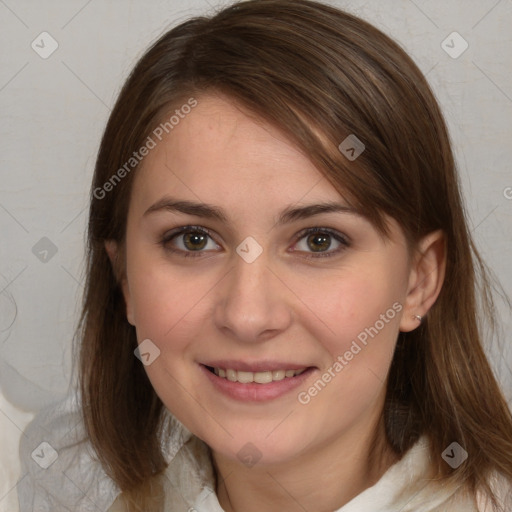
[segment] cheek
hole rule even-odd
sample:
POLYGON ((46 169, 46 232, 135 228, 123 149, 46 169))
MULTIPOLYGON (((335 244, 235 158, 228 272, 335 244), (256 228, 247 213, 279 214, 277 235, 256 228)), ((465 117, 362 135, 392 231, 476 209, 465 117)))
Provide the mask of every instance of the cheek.
POLYGON ((353 340, 359 340, 363 347, 365 341, 376 339, 381 344, 394 342, 398 329, 402 296, 402 291, 396 280, 390 279, 393 273, 390 269, 383 269, 374 264, 372 272, 366 272, 360 268, 346 269, 342 273, 330 274, 324 281, 316 276, 310 280, 302 278, 297 284, 297 292, 309 312, 303 319, 318 340, 323 340, 323 344, 333 359, 351 349, 353 340))
POLYGON ((187 346, 193 334, 190 330, 202 324, 197 321, 197 315, 201 312, 202 300, 214 282, 206 276, 191 275, 186 280, 178 270, 170 271, 169 266, 164 263, 154 261, 146 265, 134 258, 131 275, 129 275, 131 301, 133 306, 135 324, 139 341, 148 338, 154 342, 162 352, 180 352, 187 346))
POLYGON ((309 416, 312 430, 336 431, 342 428, 347 428, 366 414, 370 414, 378 409, 378 401, 383 395, 387 375, 392 359, 399 328, 401 305, 400 288, 387 277, 393 273, 367 274, 355 272, 337 280, 331 279, 329 285, 314 293, 310 290, 307 299, 308 308, 317 314, 309 314, 308 328, 315 338, 321 342, 326 354, 317 380, 308 388, 300 390, 299 402, 311 408, 309 416))
POLYGON ((201 414, 196 409, 196 399, 190 399, 193 388, 191 384, 189 360, 193 358, 194 345, 202 336, 200 330, 204 322, 205 308, 207 301, 202 300, 213 284, 206 277, 192 276, 188 279, 184 279, 183 274, 178 271, 170 271, 167 265, 154 262, 149 266, 132 267, 141 269, 148 268, 148 271, 133 271, 130 277, 130 292, 134 307, 137 338, 139 343, 148 338, 158 347, 159 355, 151 364, 144 367, 154 389, 168 409, 179 415, 180 419, 188 424, 194 424, 194 418, 201 414))

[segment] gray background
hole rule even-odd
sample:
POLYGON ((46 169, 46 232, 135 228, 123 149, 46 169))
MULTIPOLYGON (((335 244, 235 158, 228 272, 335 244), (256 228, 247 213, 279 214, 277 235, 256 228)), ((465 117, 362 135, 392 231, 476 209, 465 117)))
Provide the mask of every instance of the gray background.
MULTIPOLYGON (((32 1, 0 0, 0 158, 1 164, 0 227, 0 512, 17 510, 16 484, 20 477, 17 447, 22 430, 39 408, 65 395, 71 376, 71 342, 83 288, 83 256, 88 190, 100 137, 115 98, 125 77, 148 45, 166 29, 191 16, 210 12, 223 4, 214 0, 120 1, 32 1), (30 46, 34 40, 40 53, 51 49, 48 36, 38 36, 46 30, 58 44, 58 49, 45 60, 30 46)), ((508 294, 512 296, 512 270, 509 257, 512 247, 512 70, 512 0, 475 0, 437 1, 404 0, 340 1, 329 2, 365 18, 401 43, 427 76, 442 106, 450 128, 473 233, 483 255, 508 294), (448 35, 456 30, 470 46, 455 59, 464 41, 448 35)), ((502 347, 493 339, 486 347, 510 405, 512 402, 511 316, 500 303, 502 347)))

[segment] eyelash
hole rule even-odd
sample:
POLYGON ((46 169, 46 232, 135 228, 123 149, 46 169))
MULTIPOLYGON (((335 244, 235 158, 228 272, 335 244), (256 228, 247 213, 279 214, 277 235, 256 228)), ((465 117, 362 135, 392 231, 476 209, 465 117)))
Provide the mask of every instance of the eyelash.
MULTIPOLYGON (((301 231, 296 235, 296 239, 294 245, 304 238, 312 234, 320 233, 329 235, 341 244, 339 248, 335 250, 327 252, 309 253, 304 257, 312 259, 328 257, 333 257, 352 245, 347 237, 338 232, 328 228, 314 227, 308 228, 301 231)), ((184 251, 180 249, 175 249, 168 245, 173 239, 186 233, 198 233, 206 235, 215 241, 213 234, 210 230, 200 226, 188 225, 176 229, 166 233, 160 241, 160 243, 165 250, 171 253, 177 253, 184 257, 200 257, 204 251, 184 251)))

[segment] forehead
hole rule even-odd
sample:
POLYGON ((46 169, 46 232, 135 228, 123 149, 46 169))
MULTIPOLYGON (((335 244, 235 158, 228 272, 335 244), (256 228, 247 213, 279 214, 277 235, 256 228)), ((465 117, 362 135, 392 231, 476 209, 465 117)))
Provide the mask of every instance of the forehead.
POLYGON ((318 198, 335 200, 340 198, 340 194, 325 178, 307 157, 279 130, 246 111, 232 100, 221 95, 210 94, 197 97, 197 106, 166 134, 162 138, 144 159, 136 175, 134 185, 134 196, 147 202, 162 194, 167 193, 210 203, 213 195, 218 201, 238 202, 240 207, 256 197, 264 197, 288 203, 299 201, 307 195, 309 201, 318 198))
MULTIPOLYGON (((135 172, 128 212, 128 224, 143 222, 144 215, 150 208, 169 199, 207 204, 222 211, 229 224, 242 231, 249 229, 267 231, 273 227, 284 212, 305 206, 333 203, 351 208, 342 187, 335 187, 286 135, 270 124, 243 109, 234 101, 221 95, 210 94, 197 96, 198 105, 158 141, 135 172)), ((384 219, 389 228, 388 237, 380 232, 379 236, 385 243, 397 241, 403 244, 403 233, 396 221, 384 214, 384 219)), ((361 220, 366 216, 359 211, 361 220)))

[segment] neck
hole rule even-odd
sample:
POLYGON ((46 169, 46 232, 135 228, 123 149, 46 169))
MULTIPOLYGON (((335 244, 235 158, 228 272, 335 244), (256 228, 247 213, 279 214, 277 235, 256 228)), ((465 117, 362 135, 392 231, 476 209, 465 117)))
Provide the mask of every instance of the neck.
POLYGON ((375 484, 389 467, 398 460, 385 439, 383 423, 380 419, 377 425, 364 436, 356 429, 333 440, 328 440, 321 446, 315 445, 313 451, 303 453, 291 460, 278 464, 256 465, 250 468, 214 453, 213 456, 214 466, 217 473, 217 495, 224 512, 275 512, 285 510, 314 510, 320 512, 325 512, 339 509, 367 488, 375 484))

